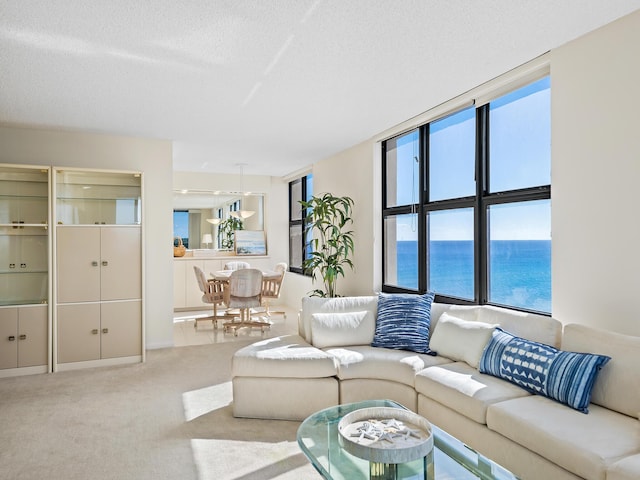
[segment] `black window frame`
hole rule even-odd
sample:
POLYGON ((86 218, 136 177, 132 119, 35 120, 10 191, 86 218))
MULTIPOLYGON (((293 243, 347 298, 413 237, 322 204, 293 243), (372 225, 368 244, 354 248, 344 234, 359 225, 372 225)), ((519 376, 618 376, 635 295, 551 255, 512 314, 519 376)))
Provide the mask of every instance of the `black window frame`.
MULTIPOLYGON (((487 214, 490 206, 551 199, 551 184, 496 192, 489 192, 489 178, 490 166, 489 149, 490 127, 490 101, 475 108, 476 129, 475 150, 475 163, 476 191, 474 196, 432 201, 428 201, 429 170, 428 166, 429 152, 429 129, 431 124, 446 117, 438 117, 429 122, 381 142, 382 168, 382 223, 382 291, 390 293, 425 293, 429 291, 428 280, 428 214, 435 211, 468 208, 474 208, 474 296, 473 300, 459 298, 436 293, 435 300, 441 303, 477 305, 493 305, 517 310, 546 315, 550 313, 489 301, 489 250, 487 214), (417 213, 418 229, 418 285, 416 290, 384 283, 386 276, 386 261, 388 252, 385 235, 385 222, 387 218, 409 213, 417 213), (387 207, 387 142, 408 134, 418 130, 419 151, 419 197, 417 203, 406 205, 387 207)), ((447 115, 455 114, 469 107, 463 107, 447 115)), ((525 86, 520 84, 514 91, 525 86)))
MULTIPOLYGON (((302 264, 309 256, 309 243, 305 241, 307 236, 306 233, 306 212, 302 210, 300 219, 293 219, 294 213, 292 209, 293 199, 293 192, 294 185, 301 184, 301 188, 300 199, 307 199, 312 192, 312 173, 298 178, 289 182, 288 188, 289 208, 289 245, 291 245, 291 237, 290 233, 292 227, 300 227, 302 233, 301 240, 302 264)), ((302 266, 296 266, 292 265, 291 251, 289 251, 289 271, 295 273, 307 276, 311 276, 312 272, 302 266)))

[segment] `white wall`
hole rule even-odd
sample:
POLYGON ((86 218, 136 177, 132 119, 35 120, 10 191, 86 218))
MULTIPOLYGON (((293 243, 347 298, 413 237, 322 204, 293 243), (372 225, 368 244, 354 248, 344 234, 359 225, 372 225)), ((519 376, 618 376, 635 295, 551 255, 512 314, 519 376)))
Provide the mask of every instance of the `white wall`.
POLYGON ((173 345, 173 298, 172 281, 173 277, 172 256, 172 199, 171 195, 172 175, 172 147, 170 142, 165 141, 77 132, 0 126, 0 163, 142 171, 144 180, 145 263, 146 288, 145 293, 146 316, 145 335, 147 349, 173 345))
POLYGON ((640 138, 639 129, 640 102, 638 94, 640 83, 640 11, 580 38, 552 52, 552 157, 553 315, 563 322, 582 323, 640 336, 640 317, 636 303, 640 290, 640 222, 638 189, 640 185, 640 138))
POLYGON ((346 267, 345 278, 338 278, 337 289, 339 295, 370 295, 374 293, 374 241, 379 236, 379 232, 373 228, 373 202, 381 202, 373 199, 374 170, 372 166, 372 142, 368 141, 355 146, 317 164, 313 168, 313 193, 318 196, 327 192, 337 196, 349 196, 354 199, 353 214, 353 225, 355 249, 353 259, 355 270, 351 271, 346 267))
MULTIPOLYGON (((635 300, 640 288, 640 203, 637 193, 640 182, 640 135, 637 131, 640 102, 636 91, 640 83, 640 63, 637 59, 640 42, 640 12, 636 12, 553 51, 551 59, 552 101, 552 315, 564 323, 583 323, 611 330, 640 336, 640 318, 635 300)), ((313 165, 314 193, 328 191, 336 195, 348 195, 354 197, 355 272, 340 280, 339 291, 342 295, 367 295, 380 288, 381 200, 380 156, 374 141, 367 141, 313 165)))

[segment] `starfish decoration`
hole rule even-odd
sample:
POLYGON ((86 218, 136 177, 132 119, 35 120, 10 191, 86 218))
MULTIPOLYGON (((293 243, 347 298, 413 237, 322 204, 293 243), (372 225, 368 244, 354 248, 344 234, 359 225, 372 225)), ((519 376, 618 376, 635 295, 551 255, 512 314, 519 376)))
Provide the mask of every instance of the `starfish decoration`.
POLYGON ((395 429, 399 431, 403 430, 405 428, 402 422, 396 421, 398 420, 391 418, 393 419, 383 420, 385 421, 381 422, 385 424, 387 428, 391 429, 395 429))
POLYGON ((393 435, 389 432, 384 432, 378 439, 377 441, 380 442, 384 440, 388 441, 390 443, 394 443, 394 442, 393 438, 397 435, 393 435))
POLYGON ((418 430, 407 429, 409 428, 406 429, 405 438, 407 438, 411 436, 416 438, 420 438, 420 431, 418 430))

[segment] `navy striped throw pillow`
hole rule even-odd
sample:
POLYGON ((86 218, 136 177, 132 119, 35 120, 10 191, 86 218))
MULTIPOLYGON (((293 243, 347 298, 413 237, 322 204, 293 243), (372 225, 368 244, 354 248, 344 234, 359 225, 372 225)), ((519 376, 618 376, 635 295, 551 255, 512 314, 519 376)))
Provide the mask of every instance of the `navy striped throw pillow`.
POLYGON ((603 355, 562 351, 550 346, 515 336, 498 328, 494 332, 492 339, 484 350, 478 371, 502 378, 523 388, 534 394, 539 394, 558 401, 584 413, 588 413, 588 406, 590 402, 592 389, 599 371, 611 358, 603 355))
POLYGON ((422 295, 408 294, 390 294, 380 293, 378 297, 378 304, 376 326, 372 346, 414 351, 420 353, 431 353, 429 346, 429 334, 431 306, 435 295, 430 292, 422 295))

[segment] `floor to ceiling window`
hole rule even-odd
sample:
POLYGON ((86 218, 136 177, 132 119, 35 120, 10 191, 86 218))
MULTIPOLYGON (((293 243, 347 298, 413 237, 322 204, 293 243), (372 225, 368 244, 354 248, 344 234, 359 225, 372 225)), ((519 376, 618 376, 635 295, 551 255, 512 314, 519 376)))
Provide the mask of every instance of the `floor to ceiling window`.
POLYGON ((550 78, 545 76, 480 104, 471 105, 382 142, 383 174, 383 291, 433 292, 440 301, 501 305, 532 311, 550 313, 551 307, 550 78))

